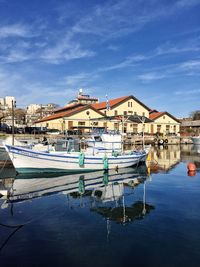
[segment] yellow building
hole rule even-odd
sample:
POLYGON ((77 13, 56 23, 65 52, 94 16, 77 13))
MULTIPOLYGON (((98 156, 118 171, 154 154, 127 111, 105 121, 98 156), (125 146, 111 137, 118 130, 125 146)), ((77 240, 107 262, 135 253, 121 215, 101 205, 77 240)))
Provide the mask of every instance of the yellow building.
POLYGON ((151 124, 150 133, 158 133, 167 134, 165 135, 172 133, 176 134, 180 132, 180 124, 179 120, 167 112, 159 112, 155 110, 151 111, 150 112, 149 118, 153 120, 154 122, 155 123, 151 124))
MULTIPOLYGON (((102 112, 107 116, 117 116, 122 117, 123 123, 121 120, 113 120, 112 122, 108 122, 108 128, 111 130, 118 130, 122 131, 126 133, 127 132, 135 133, 142 132, 142 124, 133 123, 127 119, 124 119, 123 118, 127 118, 127 116, 134 115, 144 116, 148 118, 149 118, 149 114, 150 108, 149 108, 141 102, 138 99, 131 95, 132 96, 126 96, 110 100, 106 102, 103 102, 92 105, 94 108, 102 112)), ((145 125, 145 131, 147 131, 149 127, 148 125, 145 125)))
POLYGON ((90 105, 74 104, 70 105, 68 105, 68 106, 58 110, 52 115, 44 118, 34 123, 39 127, 46 127, 50 129, 57 129, 61 131, 70 130, 80 130, 83 132, 94 127, 105 127, 104 122, 102 121, 92 121, 91 118, 100 118, 104 116, 105 115, 101 112, 95 109, 90 105))
POLYGON ((53 115, 44 118, 39 121, 35 122, 37 126, 46 127, 52 129, 58 129, 62 131, 67 130, 72 130, 77 129, 85 132, 94 127, 96 128, 103 127, 109 130, 118 130, 122 132, 129 133, 139 133, 143 131, 143 124, 134 122, 129 120, 130 115, 137 115, 146 117, 151 119, 153 121, 150 123, 145 123, 144 128, 144 132, 150 134, 162 133, 164 134, 175 133, 177 134, 180 130, 180 124, 178 120, 173 116, 167 112, 159 112, 155 110, 152 110, 132 95, 118 98, 103 102, 87 105, 80 102, 74 102, 61 109, 55 111, 53 115), (111 117, 111 120, 107 119, 111 117))

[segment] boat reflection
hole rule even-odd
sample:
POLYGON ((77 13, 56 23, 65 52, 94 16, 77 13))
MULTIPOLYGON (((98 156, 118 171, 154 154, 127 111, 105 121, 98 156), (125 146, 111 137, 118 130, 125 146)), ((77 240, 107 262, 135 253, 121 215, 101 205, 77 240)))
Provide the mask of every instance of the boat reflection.
POLYGON ((48 196, 54 194, 68 194, 72 196, 79 195, 84 196, 85 192, 91 191, 91 198, 96 196, 93 192, 96 188, 108 186, 115 183, 126 184, 135 184, 139 183, 140 178, 145 179, 147 178, 147 168, 144 163, 136 168, 129 168, 119 169, 118 171, 110 170, 109 172, 99 171, 80 175, 80 174, 67 175, 57 176, 49 175, 45 177, 38 175, 33 177, 26 175, 18 175, 14 178, 0 179, 1 191, 1 195, 5 198, 7 203, 15 202, 19 202, 36 198, 48 196))

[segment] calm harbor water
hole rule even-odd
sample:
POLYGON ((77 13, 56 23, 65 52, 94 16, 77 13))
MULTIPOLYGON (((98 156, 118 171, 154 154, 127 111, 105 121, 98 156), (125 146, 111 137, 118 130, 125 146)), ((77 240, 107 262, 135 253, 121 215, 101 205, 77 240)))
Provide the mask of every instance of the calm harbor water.
POLYGON ((1 180, 1 189, 9 193, 9 197, 1 196, 0 201, 0 266, 110 266, 161 266, 165 267, 182 266, 199 266, 200 256, 200 150, 189 145, 171 146, 152 149, 150 162, 145 166, 120 170, 118 173, 112 172, 107 173, 99 172, 81 175, 67 175, 52 177, 18 176, 14 179, 14 173, 12 169, 1 170, 0 177, 8 177, 1 180), (196 173, 188 173, 187 168, 188 162, 195 162, 197 169, 196 173))

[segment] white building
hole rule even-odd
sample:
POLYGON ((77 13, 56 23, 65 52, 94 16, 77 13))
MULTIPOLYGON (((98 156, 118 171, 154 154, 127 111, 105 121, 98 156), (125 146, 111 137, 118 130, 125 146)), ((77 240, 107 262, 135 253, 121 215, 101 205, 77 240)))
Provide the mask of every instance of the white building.
POLYGON ((4 106, 4 98, 0 98, 0 106, 4 106))
POLYGON ((12 108, 12 102, 15 103, 15 97, 11 96, 6 96, 4 99, 4 105, 9 108, 12 108))
POLYGON ((27 114, 35 114, 37 110, 41 109, 41 105, 37 104, 29 104, 31 105, 27 106, 27 114))

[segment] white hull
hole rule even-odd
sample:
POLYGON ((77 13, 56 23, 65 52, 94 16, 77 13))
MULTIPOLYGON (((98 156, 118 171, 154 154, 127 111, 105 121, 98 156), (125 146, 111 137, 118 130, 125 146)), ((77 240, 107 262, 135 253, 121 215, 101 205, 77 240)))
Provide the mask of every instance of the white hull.
POLYGON ((98 170, 111 169, 123 168, 130 167, 136 165, 141 161, 145 161, 148 153, 148 151, 134 152, 130 155, 114 156, 107 156, 108 165, 109 166, 105 167, 104 156, 98 155, 89 155, 85 154, 84 163, 81 167, 80 165, 79 158, 79 153, 52 153, 38 152, 23 148, 5 145, 6 150, 9 154, 11 160, 17 172, 21 173, 34 172, 86 172, 98 170))
POLYGON ((193 144, 198 145, 200 145, 200 136, 195 136, 197 137, 191 137, 191 139, 193 143, 193 144))

